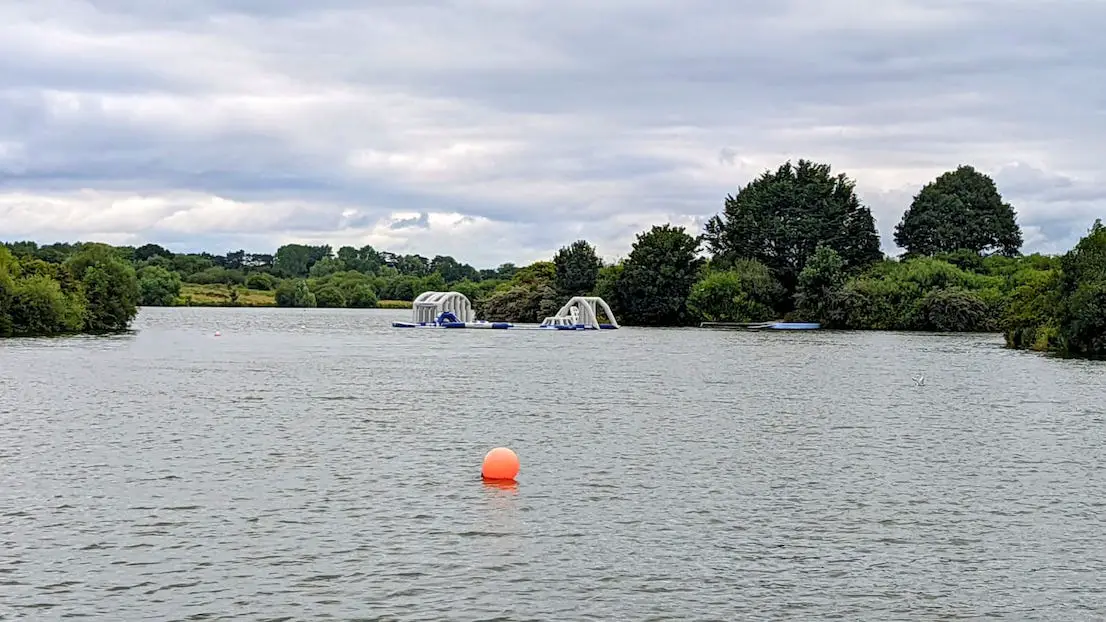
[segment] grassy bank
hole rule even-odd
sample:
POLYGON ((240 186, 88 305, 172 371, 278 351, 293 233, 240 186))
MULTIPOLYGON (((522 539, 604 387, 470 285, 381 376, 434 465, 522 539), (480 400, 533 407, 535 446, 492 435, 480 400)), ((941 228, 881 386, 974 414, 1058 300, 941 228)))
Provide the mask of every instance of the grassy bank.
MULTIPOLYGON (((276 307, 275 291, 266 291, 252 290, 242 287, 231 289, 223 285, 199 285, 183 283, 177 304, 183 306, 244 307, 276 307)), ((388 309, 411 309, 411 301, 394 300, 380 300, 377 308, 388 309)))
POLYGON ((276 306, 275 299, 275 292, 252 290, 243 287, 239 287, 231 289, 224 285, 208 285, 182 284, 181 291, 178 304, 186 306, 226 306, 267 307, 276 306))

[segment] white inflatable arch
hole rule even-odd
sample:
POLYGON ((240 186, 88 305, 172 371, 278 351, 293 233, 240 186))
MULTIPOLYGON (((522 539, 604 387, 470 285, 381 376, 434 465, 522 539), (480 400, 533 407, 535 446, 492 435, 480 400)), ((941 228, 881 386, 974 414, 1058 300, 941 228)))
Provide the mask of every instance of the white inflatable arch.
POLYGON ((453 314, 458 322, 474 322, 474 314, 471 302, 465 295, 455 291, 443 292, 428 291, 421 293, 412 303, 413 319, 415 323, 435 323, 441 314, 447 312, 453 314))
POLYGON ((600 324, 598 318, 597 311, 601 309, 606 316, 610 325, 616 328, 620 327, 608 303, 599 297, 590 297, 578 296, 570 299, 557 313, 553 318, 547 318, 544 323, 554 324, 556 319, 568 319, 573 324, 578 326, 582 325, 589 328, 600 329, 600 324))

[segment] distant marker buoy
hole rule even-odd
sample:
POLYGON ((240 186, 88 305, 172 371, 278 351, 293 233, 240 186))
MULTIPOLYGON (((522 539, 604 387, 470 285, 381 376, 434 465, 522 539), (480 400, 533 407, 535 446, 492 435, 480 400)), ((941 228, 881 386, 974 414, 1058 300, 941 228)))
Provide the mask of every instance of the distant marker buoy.
POLYGON ((221 336, 221 332, 219 331, 215 331, 214 336, 217 337, 221 336))
POLYGON ((482 469, 482 478, 486 480, 513 481, 519 473, 520 465, 517 455, 510 449, 503 447, 498 447, 488 452, 484 458, 482 469))

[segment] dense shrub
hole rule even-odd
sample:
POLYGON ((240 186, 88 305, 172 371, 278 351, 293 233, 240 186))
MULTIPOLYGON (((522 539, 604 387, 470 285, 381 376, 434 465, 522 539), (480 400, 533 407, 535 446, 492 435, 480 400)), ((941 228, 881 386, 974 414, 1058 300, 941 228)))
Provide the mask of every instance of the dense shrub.
POLYGON ((721 271, 711 270, 692 287, 687 303, 688 308, 697 320, 720 322, 758 322, 776 318, 776 308, 787 293, 765 265, 751 260, 736 260, 730 269, 721 271))

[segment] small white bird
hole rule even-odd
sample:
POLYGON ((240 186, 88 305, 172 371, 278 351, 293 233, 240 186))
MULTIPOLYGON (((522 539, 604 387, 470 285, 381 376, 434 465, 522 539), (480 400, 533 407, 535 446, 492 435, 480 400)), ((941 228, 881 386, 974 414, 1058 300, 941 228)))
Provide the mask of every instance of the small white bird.
POLYGON ((919 375, 912 378, 916 386, 924 386, 925 382, 925 377, 924 373, 919 375))

